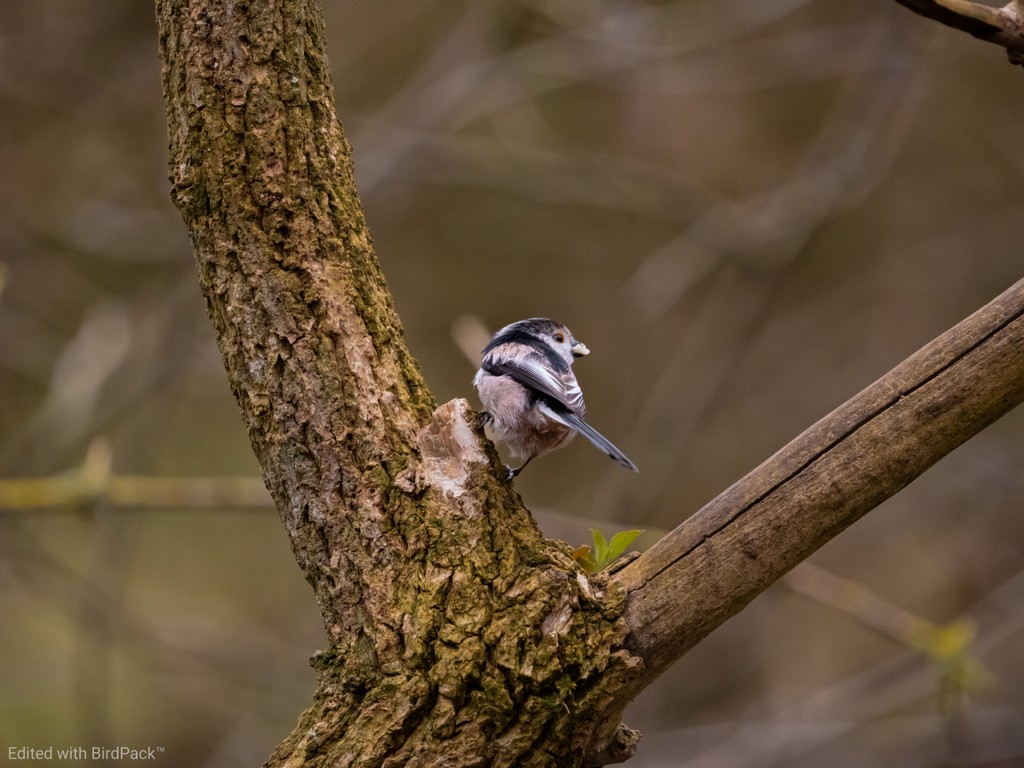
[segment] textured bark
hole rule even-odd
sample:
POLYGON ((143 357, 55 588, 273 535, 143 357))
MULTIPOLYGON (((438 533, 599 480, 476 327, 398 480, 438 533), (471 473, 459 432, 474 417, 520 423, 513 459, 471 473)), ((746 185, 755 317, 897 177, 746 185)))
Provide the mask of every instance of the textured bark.
POLYGON ((577 571, 564 546, 544 540, 515 491, 490 471, 497 458, 476 432, 465 401, 452 402, 432 414, 434 403, 408 350, 365 225, 354 185, 349 150, 334 112, 319 9, 307 0, 220 2, 159 0, 158 15, 169 136, 172 195, 191 233, 201 282, 229 378, 266 480, 287 530, 298 562, 316 592, 331 646, 314 661, 321 681, 314 702, 268 765, 411 766, 420 765, 569 766, 581 764, 586 749, 609 757, 626 754, 630 733, 601 717, 614 696, 609 693, 638 662, 624 649, 623 590, 603 577, 589 579, 577 571))

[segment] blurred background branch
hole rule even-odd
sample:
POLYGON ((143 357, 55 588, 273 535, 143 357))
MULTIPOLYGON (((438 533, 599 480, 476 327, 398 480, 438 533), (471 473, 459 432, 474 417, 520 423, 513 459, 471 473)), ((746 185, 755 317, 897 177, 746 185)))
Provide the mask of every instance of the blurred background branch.
POLYGON ((894 605, 862 585, 836 575, 807 562, 784 577, 784 583, 795 592, 841 612, 892 641, 923 654, 937 667, 941 678, 941 686, 955 706, 960 704, 963 695, 980 691, 994 683, 991 675, 971 652, 977 629, 972 619, 962 616, 940 625, 926 620, 894 605))
POLYGON ((224 507, 273 508, 273 504, 261 479, 257 477, 151 477, 139 475, 116 475, 111 472, 111 453, 109 444, 99 437, 91 443, 83 463, 79 468, 47 477, 18 479, 0 479, 0 509, 27 511, 37 509, 86 506, 97 504, 113 507, 168 507, 200 509, 224 507))

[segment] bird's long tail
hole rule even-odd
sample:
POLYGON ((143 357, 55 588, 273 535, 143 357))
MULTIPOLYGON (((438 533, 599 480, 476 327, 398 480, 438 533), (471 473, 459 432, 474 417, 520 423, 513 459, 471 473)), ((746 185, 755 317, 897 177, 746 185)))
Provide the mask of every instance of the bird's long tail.
POLYGON ((581 418, 571 413, 560 413, 556 416, 562 421, 577 431, 589 440, 593 445, 623 466, 634 471, 639 471, 636 465, 618 448, 600 433, 581 418))

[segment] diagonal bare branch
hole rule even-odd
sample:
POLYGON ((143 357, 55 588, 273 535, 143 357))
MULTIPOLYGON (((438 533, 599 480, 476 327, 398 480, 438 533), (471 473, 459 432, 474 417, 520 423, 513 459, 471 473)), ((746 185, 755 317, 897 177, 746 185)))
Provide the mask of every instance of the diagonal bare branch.
POLYGON ((637 691, 792 567, 989 424, 1024 400, 1024 279, 964 321, 931 342, 865 390, 818 422, 619 572, 616 578, 629 590, 626 617, 632 631, 627 645, 644 659, 646 669, 637 691))

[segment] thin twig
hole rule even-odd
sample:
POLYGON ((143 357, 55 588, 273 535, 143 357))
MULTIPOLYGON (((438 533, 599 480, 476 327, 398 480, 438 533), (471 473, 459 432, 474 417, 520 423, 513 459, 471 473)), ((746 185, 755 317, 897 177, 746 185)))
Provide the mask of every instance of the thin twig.
POLYGON ((1019 0, 1014 0, 1002 8, 995 8, 967 0, 896 0, 900 4, 921 15, 970 34, 975 37, 1005 47, 1012 64, 1024 65, 1024 18, 1019 0))

